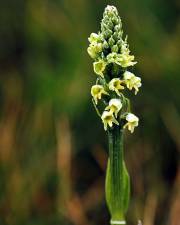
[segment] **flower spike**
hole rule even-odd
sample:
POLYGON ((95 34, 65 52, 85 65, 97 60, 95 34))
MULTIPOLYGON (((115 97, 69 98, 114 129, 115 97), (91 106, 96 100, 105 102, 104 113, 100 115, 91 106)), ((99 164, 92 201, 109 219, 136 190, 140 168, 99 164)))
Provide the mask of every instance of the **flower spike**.
POLYGON ((127 211, 129 202, 130 182, 129 176, 125 164, 123 156, 123 137, 124 129, 127 128, 132 134, 136 126, 137 128, 139 122, 139 118, 130 112, 130 101, 124 94, 126 89, 130 90, 134 89, 136 95, 141 85, 141 78, 128 71, 137 63, 134 59, 134 55, 130 53, 129 46, 127 42, 127 37, 123 36, 122 22, 116 7, 108 5, 104 11, 101 23, 101 30, 96 33, 92 33, 88 39, 89 43, 89 47, 87 49, 89 55, 94 60, 93 65, 94 72, 98 75, 96 82, 96 84, 91 87, 91 93, 94 107, 103 124, 104 128, 108 135, 109 149, 109 156, 106 177, 106 201, 111 217, 110 224, 114 225, 121 224, 126 224, 125 216, 127 211))

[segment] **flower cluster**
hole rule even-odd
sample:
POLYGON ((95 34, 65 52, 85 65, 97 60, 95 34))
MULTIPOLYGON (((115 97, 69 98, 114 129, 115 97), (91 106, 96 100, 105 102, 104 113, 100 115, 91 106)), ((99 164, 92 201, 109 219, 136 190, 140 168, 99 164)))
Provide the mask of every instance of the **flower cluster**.
POLYGON ((130 54, 129 46, 127 42, 127 37, 123 38, 122 23, 117 11, 116 7, 112 6, 106 6, 101 23, 101 30, 98 34, 92 33, 88 39, 90 43, 87 50, 89 55, 94 61, 93 65, 94 71, 97 75, 97 79, 96 84, 92 86, 91 90, 91 94, 97 111, 101 116, 102 121, 104 125, 105 130, 109 129, 113 129, 113 126, 117 125, 125 128, 127 127, 130 132, 133 132, 135 127, 138 126, 139 119, 135 115, 130 112, 129 100, 125 97, 123 93, 125 89, 134 90, 135 94, 137 94, 141 85, 141 78, 137 76, 131 72, 131 68, 137 63, 134 59, 134 55, 130 54), (103 107, 103 111, 99 109, 103 107))

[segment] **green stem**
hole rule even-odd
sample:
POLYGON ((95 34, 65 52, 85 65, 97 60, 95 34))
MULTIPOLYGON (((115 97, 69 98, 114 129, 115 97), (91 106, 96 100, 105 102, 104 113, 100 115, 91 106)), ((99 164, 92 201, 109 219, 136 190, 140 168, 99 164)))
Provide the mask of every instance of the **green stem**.
POLYGON ((125 218, 125 213, 127 209, 128 202, 129 196, 129 177, 126 170, 124 162, 123 143, 123 130, 119 126, 115 126, 112 130, 108 131, 109 151, 109 156, 107 172, 106 177, 106 197, 107 203, 111 216, 111 220, 114 221, 123 221, 125 218))
POLYGON ((98 116, 101 118, 101 115, 99 111, 93 98, 92 97, 92 102, 94 107, 96 111, 98 116))
MULTIPOLYGON (((112 187, 111 191, 112 197, 113 207, 115 216, 117 215, 116 211, 120 211, 117 209, 122 208, 121 184, 122 182, 123 159, 123 131, 118 128, 120 127, 115 127, 113 130, 108 133, 109 147, 110 166, 111 168, 111 179, 112 187)), ((125 219, 123 218, 112 218, 113 220, 120 219, 125 219)))

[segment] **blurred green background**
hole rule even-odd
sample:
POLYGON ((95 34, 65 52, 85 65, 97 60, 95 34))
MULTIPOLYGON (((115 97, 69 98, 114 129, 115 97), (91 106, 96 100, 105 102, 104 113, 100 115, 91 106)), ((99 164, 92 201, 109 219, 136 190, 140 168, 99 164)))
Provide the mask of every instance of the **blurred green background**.
POLYGON ((133 135, 126 133, 125 146, 125 154, 127 165, 131 178, 131 200, 127 218, 129 225, 137 225, 138 218, 142 220, 144 225, 180 225, 180 171, 179 162, 180 140, 180 18, 179 10, 180 4, 179 0, 121 0, 115 1, 91 0, 0 0, 0 101, 1 105, 0 116, 0 225, 109 225, 109 215, 106 207, 104 193, 104 183, 107 155, 107 138, 102 125, 91 104, 90 88, 95 81, 95 77, 92 67, 92 61, 86 51, 88 44, 87 38, 91 32, 97 32, 100 28, 100 22, 104 8, 108 4, 113 4, 118 8, 123 24, 124 31, 128 34, 130 47, 138 62, 135 70, 135 74, 142 77, 143 86, 137 96, 130 95, 133 107, 133 112, 140 117, 140 124, 133 135))

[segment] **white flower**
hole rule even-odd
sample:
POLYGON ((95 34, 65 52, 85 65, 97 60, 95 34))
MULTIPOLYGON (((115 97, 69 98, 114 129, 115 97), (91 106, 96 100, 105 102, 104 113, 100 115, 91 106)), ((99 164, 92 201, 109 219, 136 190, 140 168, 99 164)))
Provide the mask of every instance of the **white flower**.
POLYGON ((133 87, 135 89, 135 93, 136 95, 139 90, 139 86, 140 88, 142 84, 141 83, 141 78, 136 76, 132 73, 128 71, 126 71, 125 73, 124 71, 123 78, 124 76, 124 81, 126 84, 126 85, 129 90, 132 90, 133 87))
POLYGON ((91 89, 91 94, 94 99, 96 104, 98 103, 98 98, 100 100, 102 96, 102 94, 109 95, 104 89, 102 85, 93 85, 91 89))
POLYGON ((122 86, 123 81, 118 78, 113 78, 109 83, 109 89, 116 92, 116 94, 120 96, 120 91, 124 89, 124 86, 122 86))
POLYGON ((117 117, 118 112, 121 110, 122 106, 121 100, 119 99, 112 99, 109 101, 109 105, 104 109, 106 110, 108 110, 116 115, 114 116, 117 117))
POLYGON ((116 125, 119 125, 118 121, 115 119, 113 113, 110 111, 104 111, 101 117, 102 120, 104 124, 104 129, 107 130, 107 126, 109 125, 109 127, 112 127, 114 122, 116 125))
POLYGON ((134 128, 138 126, 139 120, 139 118, 133 114, 132 113, 128 113, 126 116, 126 118, 127 122, 124 126, 125 129, 127 127, 130 132, 133 133, 134 132, 134 128))
POLYGON ((103 73, 106 67, 106 63, 102 60, 100 60, 98 61, 93 63, 94 72, 102 77, 104 77, 104 74, 103 73))

